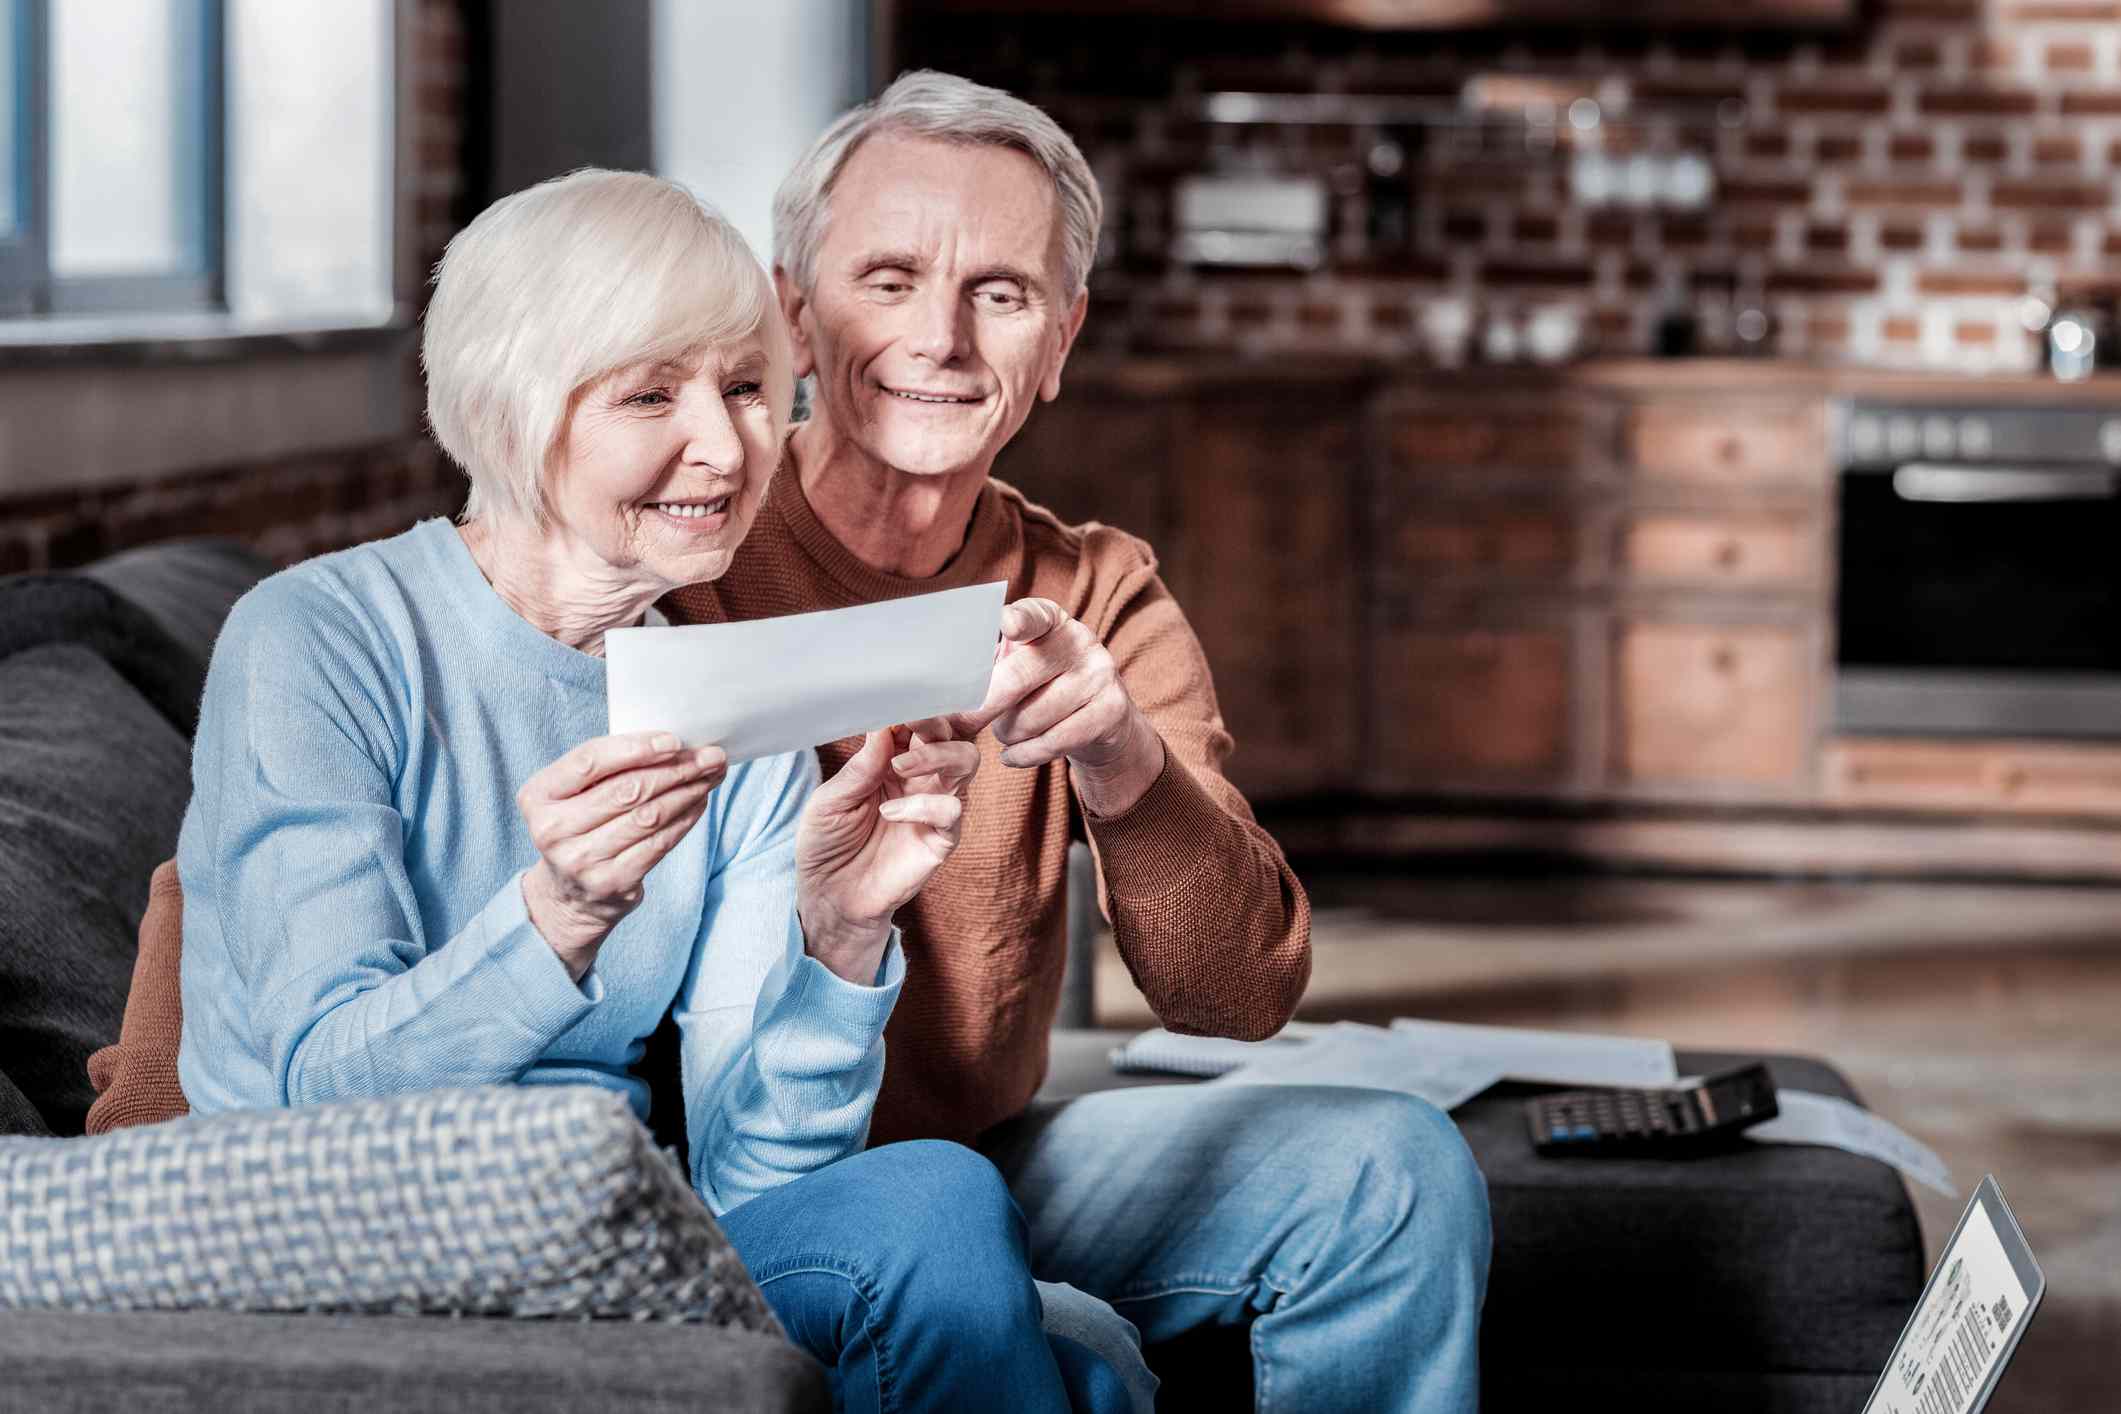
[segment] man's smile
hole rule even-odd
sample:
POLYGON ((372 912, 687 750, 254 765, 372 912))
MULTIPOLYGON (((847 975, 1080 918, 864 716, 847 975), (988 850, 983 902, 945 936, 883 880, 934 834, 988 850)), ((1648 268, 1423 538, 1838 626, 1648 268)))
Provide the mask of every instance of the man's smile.
POLYGON ((951 405, 970 405, 985 401, 985 394, 964 394, 914 389, 902 389, 880 384, 881 390, 899 400, 924 404, 951 405))

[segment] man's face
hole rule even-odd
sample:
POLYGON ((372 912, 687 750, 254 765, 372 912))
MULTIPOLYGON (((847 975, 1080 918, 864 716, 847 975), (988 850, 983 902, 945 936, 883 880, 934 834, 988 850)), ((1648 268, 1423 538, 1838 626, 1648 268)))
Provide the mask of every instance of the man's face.
POLYGON ((816 374, 818 414, 875 460, 907 473, 934 475, 985 469, 1027 418, 1035 399, 1057 397, 1062 366, 1084 314, 1087 300, 1063 288, 1061 225, 1054 186, 1034 160, 1012 149, 947 143, 886 133, 864 141, 842 170, 829 198, 826 228, 808 293, 777 271, 783 305, 794 335, 798 375, 816 374))

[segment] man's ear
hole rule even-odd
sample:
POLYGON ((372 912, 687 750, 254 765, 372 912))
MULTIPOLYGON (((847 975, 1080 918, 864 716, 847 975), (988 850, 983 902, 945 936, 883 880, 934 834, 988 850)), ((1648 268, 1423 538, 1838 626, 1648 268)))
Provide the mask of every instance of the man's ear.
POLYGON ((1056 349, 1039 390, 1041 399, 1049 402, 1058 398, 1060 392, 1062 371, 1069 354, 1087 316, 1088 298, 1086 289, 1079 293, 1063 324, 1056 349))
POLYGON ((773 273, 776 295, 791 342, 793 376, 799 380, 815 372, 816 362, 804 316, 807 312, 808 298, 785 267, 776 264, 773 273))

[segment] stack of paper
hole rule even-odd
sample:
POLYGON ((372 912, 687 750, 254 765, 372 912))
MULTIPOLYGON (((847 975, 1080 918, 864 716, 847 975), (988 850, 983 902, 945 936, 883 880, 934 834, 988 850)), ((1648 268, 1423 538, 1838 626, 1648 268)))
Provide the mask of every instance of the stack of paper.
POLYGON ((1121 1072, 1161 1072, 1209 1077, 1247 1066, 1271 1065, 1294 1059, 1286 1053, 1303 1049, 1302 1043, 1330 1034, 1353 1046, 1350 1037, 1369 1032, 1371 1042, 1388 1035, 1401 1043, 1396 1052, 1415 1064, 1447 1065, 1457 1072, 1462 1062, 1485 1065, 1495 1076, 1559 1084, 1602 1085, 1656 1085, 1672 1083, 1678 1073, 1670 1044, 1659 1040, 1401 1019, 1394 1021, 1390 1031, 1344 1023, 1331 1028, 1295 1022, 1272 1040, 1250 1043, 1218 1038, 1183 1036, 1160 1029, 1142 1033, 1112 1055, 1114 1067, 1121 1072))
MULTIPOLYGON (((1671 1046, 1663 1040, 1459 1024, 1400 1018, 1388 1029, 1349 1023, 1326 1026, 1294 1022, 1276 1037, 1259 1043, 1180 1035, 1164 1030, 1147 1031, 1112 1053, 1113 1065, 1122 1072, 1157 1072, 1209 1077, 1217 1084, 1349 1086, 1413 1094, 1449 1111, 1503 1079, 1567 1086, 1659 1087, 1682 1083, 1671 1046)), ((1745 1130, 1746 1137, 1762 1142, 1824 1145, 1874 1158, 1947 1195, 1955 1193, 1947 1168, 1933 1151, 1881 1117, 1838 1098, 1778 1088, 1779 1117, 1745 1130)))

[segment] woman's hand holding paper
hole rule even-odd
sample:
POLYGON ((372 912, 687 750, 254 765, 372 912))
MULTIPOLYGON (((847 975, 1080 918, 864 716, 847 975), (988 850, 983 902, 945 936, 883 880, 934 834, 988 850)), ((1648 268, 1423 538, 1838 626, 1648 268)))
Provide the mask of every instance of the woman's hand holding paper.
POLYGON ((808 952, 839 977, 859 985, 871 985, 880 966, 895 910, 912 898, 958 844, 965 792, 978 768, 979 752, 971 741, 954 740, 947 722, 932 720, 870 733, 861 748, 832 780, 820 787, 804 810, 797 836, 798 910, 808 952))

